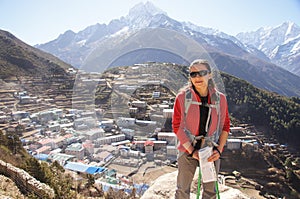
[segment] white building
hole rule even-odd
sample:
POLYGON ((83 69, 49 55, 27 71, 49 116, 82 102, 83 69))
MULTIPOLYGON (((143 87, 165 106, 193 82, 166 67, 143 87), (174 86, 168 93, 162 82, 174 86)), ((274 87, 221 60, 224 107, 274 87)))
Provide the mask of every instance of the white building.
POLYGON ((167 156, 176 156, 177 157, 178 150, 176 146, 168 146, 166 147, 167 149, 167 156))
POLYGON ((165 109, 164 108, 163 113, 164 118, 172 118, 173 110, 174 109, 165 109))
POLYGON ((159 132, 157 133, 158 139, 158 140, 165 141, 167 141, 168 145, 176 145, 177 143, 177 138, 175 134, 176 133, 170 132, 159 132))
POLYGON ((148 104, 144 101, 133 101, 132 104, 132 106, 136 107, 145 108, 147 105, 148 104))
POLYGON ((96 139, 105 137, 105 133, 103 129, 101 128, 93 128, 95 129, 91 129, 86 131, 81 131, 80 133, 84 136, 85 136, 87 140, 96 140, 96 139))
POLYGON ((227 149, 233 150, 240 149, 241 149, 241 145, 242 141, 241 139, 227 139, 227 149))
POLYGON ((79 127, 83 126, 86 126, 88 128, 92 128, 96 127, 96 122, 95 118, 91 117, 85 117, 83 118, 79 118, 74 121, 74 128, 77 129, 82 129, 79 127))
POLYGON ((77 159, 82 160, 84 157, 84 149, 82 145, 83 144, 78 143, 75 143, 70 145, 66 148, 65 152, 66 154, 75 156, 77 159))
POLYGON ((161 93, 158 91, 154 91, 152 94, 152 98, 159 98, 161 93))
POLYGON ((110 143, 124 141, 125 139, 125 134, 117 134, 119 135, 115 135, 106 137, 98 138, 98 139, 94 141, 95 146, 98 147, 101 145, 108 144, 112 144, 110 143))
POLYGON ((118 118, 116 122, 119 127, 126 127, 135 125, 135 119, 133 118, 127 118, 121 117, 119 118, 118 118))
POLYGON ((126 128, 121 128, 121 132, 125 134, 126 136, 126 138, 131 139, 135 136, 135 130, 126 128))

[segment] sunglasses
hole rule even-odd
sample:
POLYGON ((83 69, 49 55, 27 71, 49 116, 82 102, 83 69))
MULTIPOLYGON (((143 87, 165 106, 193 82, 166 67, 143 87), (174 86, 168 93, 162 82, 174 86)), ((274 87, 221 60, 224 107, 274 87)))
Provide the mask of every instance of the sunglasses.
POLYGON ((190 73, 190 77, 193 78, 197 77, 198 76, 202 77, 207 75, 209 72, 208 70, 200 70, 202 71, 192 72, 190 73))

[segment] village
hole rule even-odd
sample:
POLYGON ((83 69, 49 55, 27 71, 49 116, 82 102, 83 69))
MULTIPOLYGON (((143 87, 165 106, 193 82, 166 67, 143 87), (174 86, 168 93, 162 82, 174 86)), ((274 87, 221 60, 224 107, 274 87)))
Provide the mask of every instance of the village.
MULTIPOLYGON (((55 77, 46 81, 41 78, 34 79, 18 78, 9 80, 11 87, 7 86, 0 89, 0 131, 7 133, 17 132, 24 147, 31 155, 42 161, 52 162, 56 161, 67 170, 73 173, 74 179, 80 181, 79 173, 85 173, 92 174, 95 178, 97 183, 101 184, 106 191, 111 187, 115 189, 130 190, 134 187, 142 195, 153 179, 142 178, 148 171, 162 169, 166 167, 171 168, 165 172, 176 171, 177 140, 171 126, 173 104, 178 87, 176 83, 181 86, 186 79, 181 78, 172 85, 171 78, 160 75, 165 74, 178 79, 178 75, 166 67, 162 67, 158 64, 148 63, 111 71, 105 74, 95 73, 87 73, 69 68, 69 78, 55 77), (39 89, 42 84, 46 90, 39 89)), ((259 151, 263 145, 262 140, 248 125, 231 128, 231 132, 225 149, 237 151, 243 148, 249 151, 259 151)), ((267 143, 269 148, 271 143, 267 143)))

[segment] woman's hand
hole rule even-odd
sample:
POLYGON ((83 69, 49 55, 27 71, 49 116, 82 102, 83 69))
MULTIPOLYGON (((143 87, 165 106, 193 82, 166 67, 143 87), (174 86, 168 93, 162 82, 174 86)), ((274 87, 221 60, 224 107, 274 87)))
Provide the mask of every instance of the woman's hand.
POLYGON ((192 155, 193 158, 199 160, 199 150, 195 150, 193 154, 192 155))
POLYGON ((208 162, 213 162, 219 159, 221 155, 219 151, 221 151, 217 148, 216 148, 214 149, 213 150, 213 154, 208 158, 208 162))

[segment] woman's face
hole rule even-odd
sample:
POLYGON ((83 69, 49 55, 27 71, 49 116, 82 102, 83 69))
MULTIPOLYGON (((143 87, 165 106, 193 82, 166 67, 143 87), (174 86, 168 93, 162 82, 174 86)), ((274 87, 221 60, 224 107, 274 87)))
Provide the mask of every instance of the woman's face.
POLYGON ((208 80, 211 78, 211 74, 208 70, 204 64, 197 64, 190 67, 190 78, 192 83, 195 87, 198 91, 198 89, 202 90, 203 89, 207 89, 208 87, 208 80), (199 72, 200 74, 196 73, 199 72))

